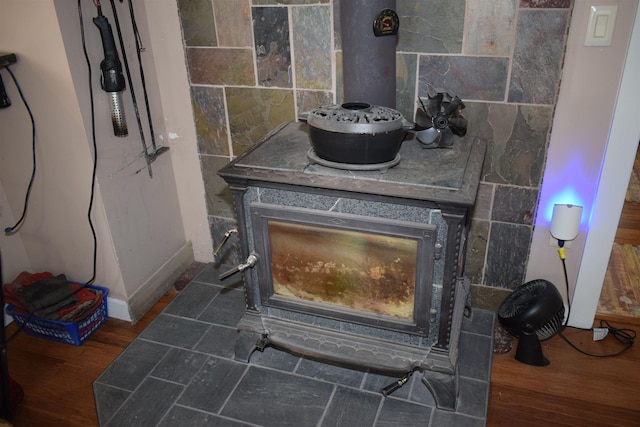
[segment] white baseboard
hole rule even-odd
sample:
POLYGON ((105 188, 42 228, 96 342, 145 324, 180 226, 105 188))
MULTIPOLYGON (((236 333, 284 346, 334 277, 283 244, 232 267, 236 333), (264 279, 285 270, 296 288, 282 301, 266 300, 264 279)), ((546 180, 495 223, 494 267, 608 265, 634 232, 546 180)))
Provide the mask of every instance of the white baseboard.
POLYGON ((114 318, 131 322, 131 317, 129 311, 128 304, 124 301, 117 299, 108 297, 107 300, 108 314, 110 318, 114 318))

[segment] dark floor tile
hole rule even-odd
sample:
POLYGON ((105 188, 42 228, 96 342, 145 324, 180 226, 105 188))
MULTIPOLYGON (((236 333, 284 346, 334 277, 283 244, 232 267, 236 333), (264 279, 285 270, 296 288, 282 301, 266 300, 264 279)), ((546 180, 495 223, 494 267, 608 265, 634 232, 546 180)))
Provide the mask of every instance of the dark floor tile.
POLYGON ((163 314, 161 314, 140 334, 140 338, 184 348, 191 349, 197 344, 210 327, 210 325, 204 323, 163 314))
POLYGON ((226 288, 221 290, 214 300, 207 306, 198 318, 198 320, 222 325, 235 327, 237 325, 244 313, 246 304, 243 290, 230 289, 226 288))
POLYGON ((93 385, 94 397, 96 404, 96 410, 99 424, 104 425, 113 415, 126 399, 130 396, 131 392, 121 389, 102 384, 97 383, 93 385))
MULTIPOLYGON (((391 427, 395 426, 400 427, 427 427, 431 416, 432 408, 430 407, 391 398, 387 398, 384 402, 378 418, 376 422, 376 427, 391 427)), ((449 424, 437 424, 437 426, 448 426, 449 424)), ((456 424, 450 424, 452 427, 456 424)))
POLYGON ((174 401, 183 390, 183 386, 173 383, 153 378, 147 378, 116 413, 107 425, 115 427, 152 426, 156 425, 162 418, 169 409, 174 401))
POLYGON ((462 331, 475 333, 490 336, 493 334, 495 319, 495 313, 491 311, 476 308, 472 308, 470 317, 463 317, 462 331))
POLYGON ((211 301, 217 296, 220 291, 219 287, 201 283, 195 282, 189 285, 181 292, 174 299, 165 309, 163 313, 196 319, 199 316, 211 301))
POLYGON ((459 375, 476 379, 487 381, 489 380, 491 363, 492 347, 492 336, 484 336, 463 332, 460 337, 459 348, 459 375))
POLYGON ((410 400, 427 406, 436 407, 435 399, 433 395, 427 386, 422 382, 423 374, 421 373, 417 373, 413 375, 413 382, 411 385, 411 396, 410 400))
POLYGON ((212 325, 209 330, 195 348, 195 350, 209 354, 227 358, 233 358, 235 350, 235 343, 238 333, 236 329, 222 326, 212 325))
POLYGON ((486 410, 488 401, 489 383, 472 379, 464 378, 459 378, 459 394, 456 408, 456 412, 482 418, 486 417, 486 410))
POLYGON ((184 349, 172 348, 151 373, 151 375, 162 379, 187 385, 193 377, 204 364, 209 356, 184 349))
MULTIPOLYGON (((449 411, 435 409, 430 426, 435 427, 445 426, 466 427, 481 427, 485 425, 484 420, 477 418, 475 418, 449 411)), ((517 425, 517 421, 515 421, 513 425, 517 425)))
POLYGON ((213 414, 192 409, 176 405, 175 404, 157 427, 202 427, 206 426, 227 427, 245 427, 250 425, 237 421, 223 418, 213 414))
POLYGON ((302 358, 287 352, 276 349, 272 347, 268 347, 261 351, 254 351, 250 358, 250 362, 254 365, 267 367, 289 372, 293 372, 302 358))
POLYGON ((221 415, 269 427, 292 426, 298 427, 311 426, 316 426, 320 420, 333 391, 334 385, 287 373, 256 367, 250 367, 223 409, 221 415))
POLYGON ((303 358, 295 372, 298 374, 313 378, 320 379, 342 385, 358 388, 361 386, 365 373, 360 371, 354 370, 339 366, 320 362, 303 358))
POLYGON ((211 356, 196 375, 177 403, 183 405, 209 412, 216 413, 218 412, 242 376, 246 369, 246 365, 228 360, 221 359, 211 356))
POLYGON ((179 291, 183 290, 187 286, 207 265, 207 263, 198 262, 194 262, 186 268, 176 280, 174 284, 174 288, 179 291))
POLYGON ((382 395, 376 395, 372 393, 343 387, 338 387, 330 402, 326 413, 322 421, 321 426, 331 427, 338 426, 372 426, 382 399, 382 395))
POLYGON ((220 274, 228 268, 232 268, 234 266, 218 266, 214 263, 209 263, 194 279, 195 282, 200 282, 219 285, 220 286, 232 288, 242 288, 243 284, 242 275, 238 274, 233 275, 224 280, 219 279, 220 274))
POLYGON ((98 378, 96 382, 110 385, 132 391, 136 388, 166 354, 171 347, 155 343, 139 340, 135 340, 98 378))
MULTIPOLYGON (((390 376, 372 373, 367 373, 362 388, 375 393, 381 393, 382 389, 397 381, 402 377, 398 376, 390 376)), ((393 397, 407 399, 409 395, 411 387, 410 385, 414 378, 412 378, 409 383, 406 384, 402 387, 393 392, 393 397)), ((416 378, 416 375, 412 376, 416 378)))

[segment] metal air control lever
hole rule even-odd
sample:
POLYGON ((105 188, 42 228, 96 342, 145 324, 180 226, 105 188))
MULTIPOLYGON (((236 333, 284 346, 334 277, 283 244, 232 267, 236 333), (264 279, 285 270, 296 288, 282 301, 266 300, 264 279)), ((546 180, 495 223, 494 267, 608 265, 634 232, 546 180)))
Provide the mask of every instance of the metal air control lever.
POLYGON ((231 234, 235 233, 239 233, 236 227, 225 232, 224 236, 221 242, 217 245, 212 254, 213 254, 214 258, 218 256, 223 247, 226 243, 231 235, 231 234))
POLYGON ((257 263, 258 259, 256 254, 253 253, 249 255, 244 263, 241 263, 235 267, 219 275, 219 280, 223 280, 232 275, 238 272, 244 271, 248 268, 252 268, 257 263))

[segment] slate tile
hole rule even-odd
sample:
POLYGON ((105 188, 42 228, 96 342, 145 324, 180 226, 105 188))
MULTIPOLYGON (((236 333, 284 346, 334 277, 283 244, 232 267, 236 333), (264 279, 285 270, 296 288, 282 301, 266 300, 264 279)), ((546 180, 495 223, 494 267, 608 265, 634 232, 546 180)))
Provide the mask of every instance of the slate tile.
POLYGON ((325 90, 332 90, 331 31, 330 8, 326 6, 301 7, 292 8, 292 22, 293 40, 295 55, 296 87, 299 88, 325 90))
POLYGON ((230 156, 226 123, 226 117, 224 109, 224 93, 221 88, 194 86, 191 87, 191 101, 196 129, 199 154, 230 156))
POLYGON ((253 41, 250 8, 251 0, 214 0, 213 3, 216 20, 216 26, 218 37, 218 45, 232 47, 252 47, 253 41))
POLYGON ((472 99, 488 101, 500 101, 504 100, 506 89, 509 67, 508 58, 494 57, 441 56, 431 55, 424 55, 419 58, 418 95, 425 98, 431 92, 429 88, 439 92, 448 92, 456 95, 463 99, 472 99))
MULTIPOLYGON (((386 398, 383 404, 380 413, 376 422, 376 427, 407 427, 416 426, 424 427, 428 425, 433 408, 392 398, 386 398)), ((434 424, 439 426, 444 424, 434 424)))
POLYGON ((129 396, 131 392, 117 388, 98 383, 94 383, 93 387, 96 406, 96 410, 99 424, 104 425, 113 415, 122 404, 129 396))
POLYGON ((238 333, 236 329, 222 326, 213 325, 200 341, 196 347, 195 350, 209 354, 227 358, 233 358, 235 350, 235 344, 238 333))
POLYGON ((444 426, 467 427, 483 427, 485 424, 483 419, 472 417, 449 411, 435 409, 430 425, 437 426, 444 426))
POLYGON ((488 382, 465 378, 459 378, 459 393, 456 412, 482 418, 486 417, 487 404, 488 400, 489 384, 488 382))
POLYGON ((216 46, 216 32, 213 11, 211 1, 207 0, 178 0, 178 7, 183 33, 183 40, 186 46, 216 46))
POLYGON ((291 53, 289 29, 288 11, 287 7, 252 7, 256 63, 259 85, 264 86, 274 86, 287 88, 292 87, 292 79, 289 72, 291 67, 291 53))
POLYGON ((199 283, 193 283, 177 295, 174 299, 166 308, 163 313, 196 319, 213 299, 219 294, 220 288, 215 286, 199 283))
POLYGON ((251 426, 248 424, 234 420, 228 419, 209 413, 196 410, 178 405, 174 405, 169 412, 158 425, 158 427, 203 427, 207 426, 226 427, 240 427, 251 426))
POLYGON ((531 237, 532 230, 530 226, 495 222, 491 224, 490 238, 487 253, 487 264, 485 270, 485 284, 492 286, 504 288, 514 289, 524 283, 524 279, 526 263, 531 237))
POLYGON ((229 157, 223 157, 207 155, 200 155, 200 163, 205 189, 205 194, 207 206, 207 211, 208 215, 224 216, 233 217, 233 203, 231 190, 222 178, 217 175, 217 171, 226 165, 229 161, 229 157))
POLYGON ((177 403, 183 405, 209 412, 216 413, 218 412, 240 379, 242 377, 247 365, 227 360, 214 357, 210 357, 193 379, 177 403))
POLYGON ((210 325, 200 322, 164 314, 160 314, 140 335, 140 338, 167 344, 174 346, 191 349, 197 344, 210 327, 210 325))
POLYGON ((534 189, 499 185, 496 186, 491 219, 497 221, 515 223, 529 225, 533 225, 534 216, 538 198, 538 191, 534 189))
POLYGON ((461 53, 465 15, 465 0, 436 1, 428 2, 421 0, 405 0, 397 3, 396 10, 399 16, 401 24, 399 30, 397 46, 397 51, 408 52, 441 53, 461 53))
POLYGON ((110 385, 132 391, 136 388, 166 354, 171 349, 168 346, 136 339, 125 350, 98 378, 96 382, 110 385))
POLYGON ((186 48, 186 55, 190 79, 192 84, 216 85, 255 85, 255 80, 253 58, 253 53, 251 49, 217 48, 186 48))
MULTIPOLYGON (((389 376, 370 372, 367 373, 362 386, 362 389, 377 393, 381 393, 382 389, 397 381, 401 376, 389 376)), ((411 389, 410 383, 413 382, 416 375, 412 375, 410 382, 404 385, 404 386, 393 392, 393 397, 398 398, 408 399, 411 389)))
POLYGON ((153 378, 147 378, 123 405, 109 422, 107 426, 117 427, 142 426, 152 426, 157 424, 168 410, 182 391, 184 387, 181 385, 153 378))
POLYGON ((293 372, 297 366, 301 359, 301 358, 288 352, 279 350, 272 347, 268 347, 261 351, 256 351, 251 355, 250 362, 254 365, 267 367, 289 372, 293 372))
POLYGON ((338 387, 330 402, 325 415, 320 425, 328 427, 341 426, 372 426, 383 396, 343 387, 338 387))
POLYGON ((300 363, 295 372, 298 374, 313 378, 320 379, 342 385, 358 388, 361 386, 365 373, 360 371, 326 363, 322 363, 317 361, 303 358, 300 363))
POLYGON ((244 290, 222 289, 202 312, 198 319, 205 322, 234 327, 237 325, 244 313, 246 304, 244 290))
POLYGON ((462 331, 459 344, 459 375, 486 381, 489 381, 491 359, 492 341, 492 336, 483 336, 465 332, 462 331))
POLYGON ((320 420, 333 391, 334 385, 328 383, 277 371, 251 366, 240 382, 222 411, 221 415, 269 427, 292 426, 298 427, 311 426, 316 426, 320 420))
POLYGON ((568 9, 521 9, 518 14, 518 21, 508 99, 509 102, 517 103, 544 104, 551 105, 555 103, 560 81, 569 13, 568 9))
POLYGON ((151 375, 162 379, 186 385, 200 369, 208 358, 206 355, 182 349, 172 348, 164 358, 160 362, 151 373, 151 375))
POLYGON ((476 308, 473 308, 471 312, 472 313, 470 317, 463 317, 462 332, 469 332, 484 335, 491 337, 493 334, 496 316, 495 312, 488 310, 476 308))

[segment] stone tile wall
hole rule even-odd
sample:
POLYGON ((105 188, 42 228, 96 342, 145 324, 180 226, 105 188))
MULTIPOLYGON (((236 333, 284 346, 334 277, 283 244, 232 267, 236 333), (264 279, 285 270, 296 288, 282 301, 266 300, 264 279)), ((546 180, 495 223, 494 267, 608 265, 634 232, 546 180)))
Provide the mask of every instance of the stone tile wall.
MULTIPOLYGON (((490 141, 468 244, 467 273, 473 284, 474 305, 495 309, 508 291, 523 283, 555 103, 559 86, 572 0, 397 0, 397 11, 401 20, 397 49, 397 107, 406 117, 413 118, 417 96, 426 96, 428 87, 456 94, 464 100, 466 107, 462 112, 469 122, 468 132, 490 141)), ((212 235, 215 243, 234 222, 230 193, 216 172, 233 157, 239 155, 282 122, 296 120, 298 114, 324 104, 338 103, 342 99, 339 0, 177 0, 182 23, 186 60, 191 82, 192 103, 212 235)))

